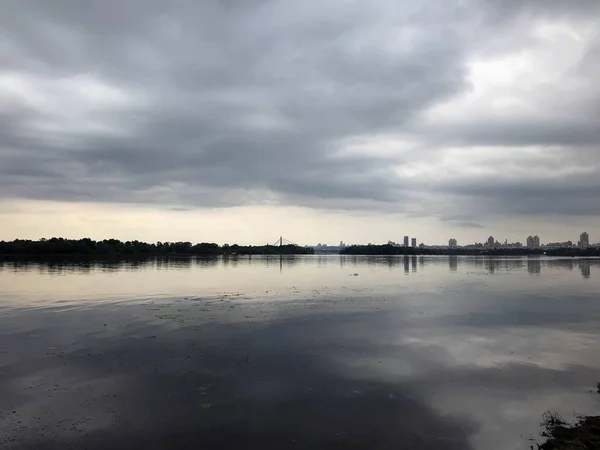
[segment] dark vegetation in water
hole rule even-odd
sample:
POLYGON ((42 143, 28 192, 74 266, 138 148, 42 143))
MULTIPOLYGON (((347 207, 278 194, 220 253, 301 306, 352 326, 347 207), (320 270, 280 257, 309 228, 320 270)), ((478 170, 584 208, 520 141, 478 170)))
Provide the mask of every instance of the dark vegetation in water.
POLYGON ((582 417, 574 424, 567 423, 558 413, 552 412, 547 412, 543 417, 542 425, 544 429, 542 436, 548 439, 542 444, 537 446, 539 450, 585 450, 600 449, 600 416, 592 416, 582 417))
POLYGON ((600 248, 589 248, 585 249, 573 248, 538 249, 516 248, 512 249, 508 248, 504 249, 466 248, 459 248, 455 249, 445 248, 418 248, 398 246, 386 245, 357 245, 344 248, 340 252, 341 254, 352 255, 483 255, 495 255, 499 256, 508 255, 541 255, 545 253, 549 256, 578 256, 582 257, 591 256, 600 256, 600 248))
POLYGON ((50 239, 41 239, 37 241, 29 240, 0 241, 0 255, 99 255, 103 256, 108 255, 206 255, 239 254, 314 254, 313 249, 292 245, 284 245, 280 246, 270 245, 260 246, 220 245, 213 243, 169 242, 148 243, 137 241, 128 241, 124 242, 116 239, 97 241, 87 238, 75 240, 54 237, 50 239))

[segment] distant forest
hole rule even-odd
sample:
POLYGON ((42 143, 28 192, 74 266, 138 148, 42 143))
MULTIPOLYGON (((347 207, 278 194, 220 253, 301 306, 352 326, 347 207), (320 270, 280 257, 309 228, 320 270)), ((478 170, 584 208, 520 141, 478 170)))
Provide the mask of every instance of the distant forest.
POLYGON ((540 255, 545 254, 549 256, 600 256, 600 248, 589 248, 585 249, 571 248, 537 249, 519 248, 511 249, 507 248, 503 249, 471 249, 459 248, 455 249, 445 248, 438 249, 430 248, 424 248, 400 247, 385 244, 387 245, 358 245, 347 247, 341 250, 340 254, 353 255, 482 255, 496 255, 500 256, 505 255, 540 255))
POLYGON ((313 249, 291 245, 273 246, 275 245, 256 246, 224 245, 220 246, 214 243, 168 242, 147 243, 138 241, 128 241, 124 242, 116 239, 97 241, 87 238, 77 240, 54 237, 50 239, 41 239, 37 241, 29 240, 0 241, 0 255, 96 255, 100 256, 109 255, 204 255, 239 254, 314 254, 313 249))

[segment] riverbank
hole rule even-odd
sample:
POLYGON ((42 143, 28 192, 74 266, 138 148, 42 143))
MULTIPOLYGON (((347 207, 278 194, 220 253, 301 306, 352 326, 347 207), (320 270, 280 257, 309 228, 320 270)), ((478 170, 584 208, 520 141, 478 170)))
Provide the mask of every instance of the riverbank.
POLYGON ((235 244, 231 245, 225 244, 221 246, 215 243, 167 242, 148 243, 137 241, 122 241, 115 239, 109 239, 97 241, 87 238, 77 240, 60 238, 50 238, 52 239, 28 240, 0 241, 0 257, 29 256, 37 257, 46 256, 61 256, 70 255, 74 256, 113 257, 151 257, 174 256, 210 256, 239 254, 244 255, 275 255, 279 254, 292 255, 313 254, 315 250, 292 244, 284 245, 246 246, 235 244))
POLYGON ((547 438, 547 441, 537 447, 540 450, 581 450, 600 449, 600 416, 594 416, 582 417, 574 424, 568 424, 558 413, 546 413, 542 424, 545 430, 541 435, 547 438))

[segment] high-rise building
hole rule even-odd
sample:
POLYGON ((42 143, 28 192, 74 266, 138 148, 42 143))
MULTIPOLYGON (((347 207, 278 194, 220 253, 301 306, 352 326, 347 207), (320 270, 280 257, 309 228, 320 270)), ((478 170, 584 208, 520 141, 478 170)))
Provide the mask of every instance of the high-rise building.
POLYGON ((449 248, 457 248, 457 240, 455 238, 451 238, 449 241, 449 248))
POLYGON ((580 236, 579 245, 580 248, 584 249, 589 247, 589 235, 587 232, 583 232, 580 236))
POLYGON ((408 247, 409 245, 409 236, 404 236, 404 247, 408 247))
POLYGON ((416 238, 412 238, 411 241, 411 246, 412 248, 416 248, 417 246, 417 240, 416 238))
POLYGON ((527 244, 526 244, 528 249, 536 249, 540 247, 540 240, 539 236, 535 235, 537 236, 529 236, 527 239, 527 244))
POLYGON ((495 240, 493 236, 490 236, 487 241, 487 247, 491 249, 493 249, 495 246, 495 240))

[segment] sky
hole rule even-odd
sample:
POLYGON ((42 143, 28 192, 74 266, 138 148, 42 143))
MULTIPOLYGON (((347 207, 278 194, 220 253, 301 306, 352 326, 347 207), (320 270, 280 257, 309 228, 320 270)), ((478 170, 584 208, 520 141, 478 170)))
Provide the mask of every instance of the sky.
POLYGON ((516 241, 537 233, 543 242, 576 240, 586 230, 592 242, 600 241, 600 31, 600 2, 589 0, 307 0, 217 0, 193 1, 20 0, 0 2, 0 239, 50 237, 54 236, 254 244, 273 242, 280 236, 300 244, 401 241, 405 234, 427 244, 445 244, 451 236, 463 244, 485 241, 488 236, 516 241))

